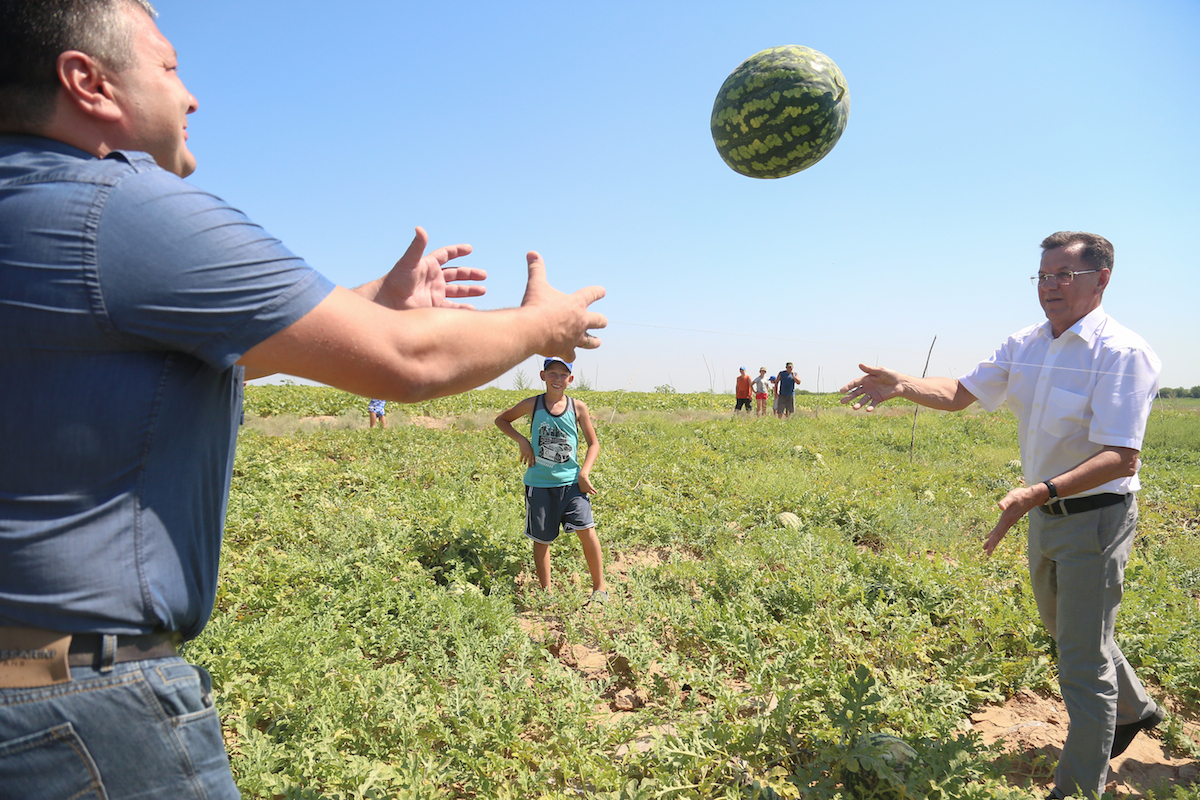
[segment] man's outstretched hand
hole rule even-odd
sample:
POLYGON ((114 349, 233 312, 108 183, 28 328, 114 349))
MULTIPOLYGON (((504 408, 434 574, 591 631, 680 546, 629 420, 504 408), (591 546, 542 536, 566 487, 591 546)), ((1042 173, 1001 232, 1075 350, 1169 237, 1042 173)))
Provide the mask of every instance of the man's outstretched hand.
POLYGON ((997 523, 984 539, 983 548, 987 556, 991 556, 1007 533, 1019 520, 1041 503, 1035 488, 1019 487, 1012 490, 998 502, 998 506, 1001 511, 1001 515, 997 523))
POLYGON ((842 404, 854 403, 852 409, 857 410, 864 407, 869 412, 883 402, 901 394, 901 374, 891 370, 880 368, 873 368, 860 363, 859 367, 864 373, 860 378, 844 386, 839 391, 844 395, 841 399, 842 404))
POLYGON ((562 357, 566 362, 575 362, 575 348, 594 349, 600 346, 602 340, 590 334, 589 330, 607 327, 606 317, 602 314, 587 310, 591 304, 605 296, 605 290, 599 286, 586 287, 568 295, 556 289, 548 283, 544 263, 537 251, 531 251, 527 254, 528 280, 521 307, 538 309, 540 318, 547 324, 548 347, 541 355, 562 357))
POLYGON ((458 299, 482 296, 486 291, 486 286, 460 283, 464 281, 481 281, 486 279, 487 271, 472 267, 446 267, 447 262, 472 253, 471 245, 460 244, 440 248, 425 256, 424 252, 429 237, 423 228, 417 227, 412 242, 404 254, 385 276, 355 289, 355 292, 382 305, 396 310, 437 307, 472 309, 470 304, 454 302, 458 299))

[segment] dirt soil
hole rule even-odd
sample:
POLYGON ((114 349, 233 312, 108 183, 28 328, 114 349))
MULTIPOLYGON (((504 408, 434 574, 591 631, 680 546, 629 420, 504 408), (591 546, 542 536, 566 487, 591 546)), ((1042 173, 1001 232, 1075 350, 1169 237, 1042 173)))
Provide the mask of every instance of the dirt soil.
MULTIPOLYGON (((1022 690, 1002 706, 985 707, 970 715, 973 730, 978 731, 985 743, 1002 742, 1006 754, 996 761, 1013 785, 1045 788, 1053 783, 1053 770, 1065 740, 1068 726, 1068 715, 1061 699, 1045 697, 1028 690, 1022 690)), ((1154 733, 1140 733, 1124 753, 1111 762, 1108 788, 1116 797, 1143 798, 1147 790, 1176 786, 1190 786, 1200 782, 1200 762, 1165 751, 1162 741, 1154 733)), ((1180 716, 1185 732, 1200 743, 1200 723, 1180 716)))
MULTIPOLYGON (((345 416, 336 416, 325 415, 321 416, 305 416, 298 419, 299 427, 305 429, 324 427, 355 427, 365 429, 370 427, 368 421, 365 417, 360 421, 356 423, 348 421, 345 416)), ((389 417, 390 425, 405 424, 440 430, 448 429, 454 423, 452 418, 439 418, 417 415, 405 418, 397 415, 396 420, 389 417)))
POLYGON ((406 422, 410 425, 418 426, 433 429, 444 430, 450 427, 452 420, 444 418, 436 418, 427 416, 415 415, 408 418, 406 422))

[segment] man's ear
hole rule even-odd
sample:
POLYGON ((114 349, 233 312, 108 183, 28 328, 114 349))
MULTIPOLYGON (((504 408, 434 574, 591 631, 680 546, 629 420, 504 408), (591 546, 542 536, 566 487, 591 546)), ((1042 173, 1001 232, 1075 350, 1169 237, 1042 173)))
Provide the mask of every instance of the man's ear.
POLYGON ((72 106, 87 115, 105 122, 117 121, 123 113, 115 100, 107 70, 93 57, 79 51, 65 51, 59 55, 56 65, 60 85, 72 106))
POLYGON ((1111 278, 1111 269, 1105 268, 1100 271, 1097 275, 1098 279, 1097 287, 1098 293, 1102 293, 1106 287, 1111 278))

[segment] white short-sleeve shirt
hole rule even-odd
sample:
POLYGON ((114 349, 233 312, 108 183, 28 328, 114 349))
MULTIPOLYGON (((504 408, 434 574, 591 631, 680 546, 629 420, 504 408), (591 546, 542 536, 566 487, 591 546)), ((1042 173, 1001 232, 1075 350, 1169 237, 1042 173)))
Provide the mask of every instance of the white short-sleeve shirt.
MULTIPOLYGON (((1026 485, 1033 485, 1065 473, 1108 446, 1141 449, 1148 416, 1157 391, 1161 361, 1141 337, 1113 320, 1098 306, 1055 340, 1049 321, 1023 329, 1009 337, 993 356, 959 380, 986 410, 994 410, 1005 402, 1018 418, 1021 455, 1026 485)), ((1079 494, 1128 493, 1141 488, 1137 474, 1111 481, 1079 494)))

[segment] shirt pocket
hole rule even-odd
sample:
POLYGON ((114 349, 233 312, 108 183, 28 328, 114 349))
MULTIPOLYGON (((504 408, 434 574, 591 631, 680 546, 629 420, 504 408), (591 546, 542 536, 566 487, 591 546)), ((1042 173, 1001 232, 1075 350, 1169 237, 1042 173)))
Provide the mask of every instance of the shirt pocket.
POLYGON ((1049 434, 1058 438, 1064 438, 1081 429, 1087 430, 1089 422, 1089 396, 1077 394, 1057 388, 1051 388, 1046 400, 1046 407, 1042 422, 1042 428, 1049 434))

